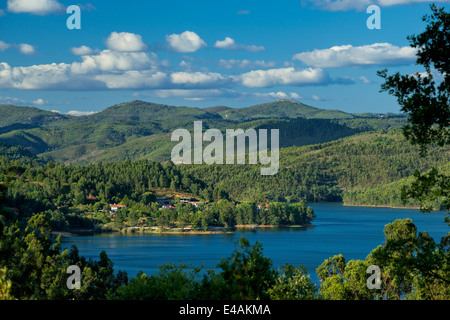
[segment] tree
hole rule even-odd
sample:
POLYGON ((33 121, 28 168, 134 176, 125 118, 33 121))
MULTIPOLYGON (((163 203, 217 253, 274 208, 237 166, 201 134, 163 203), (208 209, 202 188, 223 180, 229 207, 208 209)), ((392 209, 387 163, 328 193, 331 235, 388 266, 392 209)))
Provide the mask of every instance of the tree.
POLYGON ((385 244, 374 249, 367 258, 368 263, 378 265, 382 273, 382 289, 378 296, 384 299, 400 299, 405 296, 411 299, 450 299, 450 273, 448 244, 442 243, 438 244, 425 232, 418 233, 417 228, 409 218, 403 220, 397 220, 387 225, 384 230, 385 236, 385 244))
MULTIPOLYGON (((404 135, 410 142, 419 146, 423 157, 427 152, 427 148, 434 143, 441 146, 450 143, 450 57, 448 53, 450 46, 450 14, 433 4, 431 8, 432 14, 423 16, 423 21, 428 23, 425 31, 418 35, 413 35, 408 37, 412 47, 417 49, 417 64, 424 66, 425 74, 401 75, 397 73, 388 77, 386 69, 378 74, 386 80, 381 89, 396 97, 404 112, 409 115, 409 124, 404 127, 404 135)), ((385 289, 389 295, 393 290, 398 298, 403 292, 414 298, 431 299, 449 297, 449 253, 450 233, 443 237, 439 246, 425 232, 415 236, 416 231, 412 226, 412 221, 394 223, 385 231, 390 238, 383 247, 379 247, 370 254, 372 258, 388 265, 385 276, 389 281, 389 287, 385 289), (414 287, 414 291, 405 286, 406 276, 412 278, 407 285, 414 287), (397 230, 409 230, 401 233, 397 230)), ((450 176, 445 172, 441 172, 436 168, 432 168, 429 172, 423 173, 415 171, 415 181, 409 186, 402 187, 402 200, 415 199, 420 203, 422 211, 432 211, 436 199, 440 200, 444 209, 450 210, 450 176)), ((447 215, 446 222, 450 225, 450 219, 447 215)))
POLYGON ((171 224, 171 220, 170 218, 172 214, 170 209, 164 208, 162 210, 161 208, 159 215, 157 219, 157 223, 161 230, 162 231, 167 228, 169 228, 171 224))
POLYGON ((127 220, 128 224, 130 227, 134 227, 138 225, 139 219, 138 215, 135 210, 131 209, 128 211, 127 220))
POLYGON ((366 261, 356 260, 351 260, 347 263, 343 255, 340 254, 326 260, 318 267, 316 271, 321 282, 319 294, 325 299, 330 300, 365 300, 374 299, 376 292, 367 288, 367 277, 366 270, 369 265, 366 261))
POLYGON ((218 274, 224 280, 224 285, 222 290, 224 290, 223 296, 233 300, 250 299, 268 299, 268 294, 267 290, 274 284, 277 273, 273 268, 271 259, 264 257, 261 244, 256 242, 252 247, 249 240, 245 238, 241 238, 237 244, 237 247, 231 256, 222 259, 217 267, 223 270, 218 274))
POLYGON ((12 300, 13 298, 10 293, 11 289, 11 281, 6 278, 6 268, 0 268, 0 300, 12 300))
POLYGON ((176 208, 177 208, 178 213, 177 220, 177 224, 179 228, 183 231, 185 227, 189 224, 190 220, 192 207, 191 205, 187 206, 182 204, 178 204, 176 208))
MULTIPOLYGON (((396 97, 402 111, 408 114, 408 123, 403 130, 405 137, 412 143, 420 147, 422 156, 426 154, 428 146, 432 144, 443 146, 450 142, 450 107, 449 103, 450 95, 450 57, 448 53, 450 46, 450 14, 433 4, 431 8, 432 14, 423 16, 423 21, 428 23, 424 32, 418 35, 412 35, 407 38, 413 48, 417 49, 417 64, 425 68, 425 73, 416 72, 410 75, 402 75, 398 72, 389 76, 386 69, 378 72, 379 76, 385 79, 380 91, 385 91, 396 97)), ((415 172, 416 182, 410 188, 405 187, 403 191, 404 200, 411 197, 419 200, 424 211, 431 211, 430 206, 426 204, 438 194, 448 199, 450 193, 450 178, 445 174, 438 174, 432 171, 429 175, 415 172)), ((450 203, 447 199, 444 203, 446 210, 450 210, 450 203)))
POLYGON ((312 300, 317 298, 315 285, 312 282, 304 266, 297 267, 287 264, 281 268, 281 272, 275 280, 274 285, 267 290, 271 300, 312 300))
POLYGON ((230 202, 226 200, 220 200, 217 206, 219 213, 219 219, 220 223, 224 225, 226 228, 231 229, 235 226, 235 209, 234 205, 230 202))
POLYGON ((146 192, 141 195, 141 197, 140 202, 146 205, 150 205, 156 201, 156 197, 154 193, 152 192, 146 192))

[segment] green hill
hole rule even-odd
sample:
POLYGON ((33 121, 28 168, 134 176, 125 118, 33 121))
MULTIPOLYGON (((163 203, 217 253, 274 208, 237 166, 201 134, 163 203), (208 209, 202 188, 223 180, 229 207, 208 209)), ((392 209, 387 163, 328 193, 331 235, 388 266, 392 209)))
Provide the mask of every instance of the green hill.
POLYGON ((0 105, 0 122, 1 132, 5 132, 5 130, 18 128, 18 125, 38 126, 39 126, 45 123, 64 120, 70 118, 70 116, 64 115, 57 113, 43 110, 33 107, 20 106, 6 105, 0 105))
POLYGON ((285 119, 294 118, 314 118, 337 119, 350 119, 355 117, 352 115, 341 111, 333 110, 326 110, 315 108, 293 100, 282 99, 282 100, 275 101, 248 107, 234 109, 230 109, 219 112, 219 113, 224 119, 238 121, 245 121, 264 118, 281 118, 285 119))
MULTIPOLYGON (((344 112, 314 108, 292 100, 280 100, 244 108, 211 107, 206 109, 170 106, 140 101, 134 101, 115 105, 95 114, 79 117, 68 117, 35 108, 4 106, 10 114, 2 118, 4 126, 0 127, 0 141, 9 145, 20 146, 41 158, 60 163, 87 164, 143 160, 157 161, 163 163, 170 159, 170 153, 176 142, 170 141, 171 131, 180 128, 193 129, 193 121, 203 120, 203 129, 216 128, 223 132, 227 129, 280 129, 280 170, 275 177, 260 176, 259 166, 239 165, 204 165, 180 166, 180 170, 211 186, 216 190, 222 190, 232 198, 238 200, 269 201, 274 200, 293 201, 305 198, 309 201, 344 201, 350 204, 365 203, 386 205, 399 203, 398 189, 417 169, 423 172, 434 166, 438 167, 450 162, 448 149, 434 148, 428 157, 421 159, 417 150, 406 142, 399 128, 406 123, 406 116, 391 114, 349 114, 344 112)), ((0 149, 0 155, 7 154, 6 148, 0 149)))
POLYGON ((98 121, 121 120, 149 121, 162 120, 171 120, 171 121, 184 118, 195 119, 208 119, 221 118, 217 114, 208 112, 200 108, 188 107, 178 107, 152 103, 136 100, 131 102, 123 103, 115 105, 93 115, 85 116, 85 119, 98 121))
POLYGON ((39 154, 48 150, 49 146, 39 137, 32 134, 29 130, 25 131, 21 130, 16 130, 0 135, 0 141, 7 144, 24 147, 34 154, 39 154))
POLYGON ((203 108, 203 110, 211 113, 219 113, 227 110, 232 109, 232 108, 225 106, 217 106, 213 107, 203 108))
POLYGON ((377 114, 372 116, 368 114, 358 116, 339 111, 318 109, 292 100, 280 100, 243 108, 232 108, 220 106, 203 109, 191 107, 179 107, 153 103, 136 100, 111 106, 97 113, 79 117, 67 116, 56 113, 28 107, 3 106, 0 130, 0 141, 8 144, 23 146, 34 154, 53 161, 68 163, 93 163, 99 161, 118 161, 146 159, 156 161, 169 161, 171 149, 176 144, 170 141, 170 133, 179 128, 193 129, 193 121, 202 120, 204 129, 215 128, 224 131, 230 128, 280 129, 280 146, 285 147, 320 143, 334 140, 361 132, 377 129, 386 129, 400 125, 404 119, 391 117, 382 118, 377 114))
POLYGON ((22 162, 31 161, 36 161, 40 163, 41 163, 37 157, 28 150, 25 148, 21 146, 16 146, 10 145, 6 143, 0 142, 0 156, 3 156, 8 158, 9 160, 14 161, 18 160, 22 162))
POLYGON ((425 158, 419 157, 419 150, 406 141, 400 130, 383 131, 362 133, 325 143, 305 146, 284 148, 280 150, 280 170, 275 176, 261 176, 259 173, 261 165, 179 165, 180 170, 198 178, 202 177, 206 184, 223 190, 237 200, 270 201, 297 201, 304 198, 310 201, 344 201, 349 204, 361 204, 401 206, 399 186, 408 181, 416 169, 423 173, 432 168, 446 166, 450 161, 450 148, 433 147, 425 158))

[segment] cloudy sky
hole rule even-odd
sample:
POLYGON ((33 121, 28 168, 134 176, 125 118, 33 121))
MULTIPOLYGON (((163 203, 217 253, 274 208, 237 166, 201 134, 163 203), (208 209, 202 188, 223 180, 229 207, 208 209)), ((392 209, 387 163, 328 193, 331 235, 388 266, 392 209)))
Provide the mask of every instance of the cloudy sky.
MULTIPOLYGON (((131 1, 93 0, 86 2, 55 0, 1 0, 0 8, 0 103, 35 106, 43 109, 75 114, 95 112, 115 104, 137 99, 166 104, 205 107, 221 105, 241 107, 285 98, 297 100, 309 105, 327 109, 338 109, 348 112, 400 112, 394 98, 379 92, 381 80, 375 73, 383 68, 404 73, 422 71, 415 63, 415 51, 410 48, 406 36, 423 32, 425 26, 420 18, 429 11, 430 0, 376 0, 210 1, 197 0, 187 1, 131 1), (368 29, 366 22, 371 15, 365 12, 371 3, 381 7, 381 29, 368 29), (81 29, 68 29, 66 22, 71 15, 65 12, 69 5, 78 5, 81 9, 81 29)), ((448 9, 450 1, 433 1, 448 9)))

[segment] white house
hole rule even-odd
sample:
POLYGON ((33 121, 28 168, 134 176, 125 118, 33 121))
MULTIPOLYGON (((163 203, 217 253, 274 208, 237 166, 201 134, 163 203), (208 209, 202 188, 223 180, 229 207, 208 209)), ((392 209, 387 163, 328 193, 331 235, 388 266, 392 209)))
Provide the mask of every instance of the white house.
POLYGON ((111 211, 114 212, 115 212, 121 208, 127 207, 125 206, 127 205, 113 204, 111 206, 110 204, 111 211))

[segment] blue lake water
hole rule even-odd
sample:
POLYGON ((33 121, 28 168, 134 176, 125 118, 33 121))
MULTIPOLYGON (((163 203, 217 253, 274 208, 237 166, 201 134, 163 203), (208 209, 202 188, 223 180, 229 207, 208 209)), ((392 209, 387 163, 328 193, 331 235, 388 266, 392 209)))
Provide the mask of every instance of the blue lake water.
POLYGON ((100 251, 105 250, 114 264, 114 270, 127 270, 129 277, 135 277, 139 269, 148 274, 154 273, 160 265, 169 262, 181 262, 210 269, 214 269, 219 261, 233 252, 236 242, 244 235, 252 244, 256 241, 262 243, 264 255, 271 258, 275 267, 280 267, 286 263, 305 266, 313 281, 317 283, 316 268, 326 259, 334 255, 342 253, 346 259, 364 259, 376 246, 384 244, 384 226, 397 219, 411 218, 419 232, 427 231, 437 242, 450 230, 444 220, 446 212, 422 213, 418 210, 362 207, 347 207, 337 203, 310 204, 317 216, 313 223, 315 227, 299 228, 265 229, 239 230, 232 234, 178 235, 172 234, 138 234, 124 235, 119 233, 64 238, 63 248, 75 244, 83 256, 98 260, 100 251))

